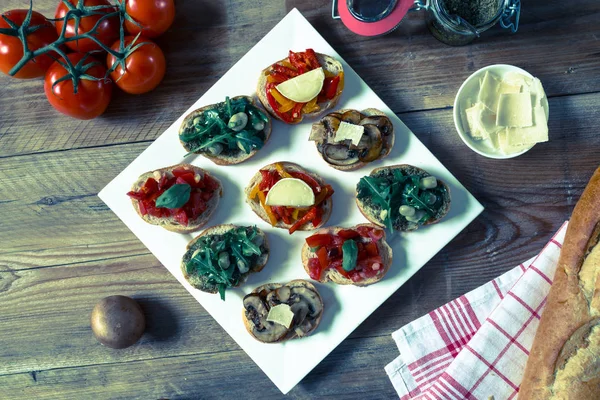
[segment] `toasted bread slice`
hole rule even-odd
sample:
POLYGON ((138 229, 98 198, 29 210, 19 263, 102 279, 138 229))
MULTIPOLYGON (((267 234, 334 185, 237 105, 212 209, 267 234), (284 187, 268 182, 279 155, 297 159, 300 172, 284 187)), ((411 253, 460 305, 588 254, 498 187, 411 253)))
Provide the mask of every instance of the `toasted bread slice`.
POLYGON ((217 208, 222 192, 221 182, 211 174, 201 168, 188 164, 180 164, 171 166, 152 171, 147 172, 143 174, 136 180, 132 186, 131 191, 138 191, 144 184, 149 177, 160 178, 161 174, 169 173, 176 168, 183 167, 192 170, 198 175, 202 176, 206 173, 220 185, 207 203, 207 209, 195 219, 189 221, 187 226, 181 224, 172 217, 156 217, 148 214, 142 215, 139 206, 139 201, 135 199, 131 198, 134 209, 143 220, 151 224, 160 226, 170 231, 181 233, 187 233, 199 230, 203 226, 208 222, 210 217, 217 208))
MULTIPOLYGON (((386 134, 381 133, 383 144, 377 160, 387 157, 390 153, 395 141, 394 129, 392 121, 388 118, 386 114, 379 110, 374 108, 368 108, 359 112, 366 118, 361 118, 362 124, 370 117, 385 117, 386 123, 386 134)), ((336 163, 323 154, 322 147, 318 141, 314 142, 320 154, 329 165, 334 168, 343 171, 352 171, 363 167, 373 161, 363 161, 357 160, 356 162, 346 165, 339 165, 342 163, 336 163)), ((329 114, 325 118, 336 115, 342 115, 348 111, 357 112, 357 110, 343 109, 329 114)), ((313 124, 313 131, 316 129, 325 129, 323 119, 322 120, 313 124)))
MULTIPOLYGON (((261 182, 262 176, 259 170, 252 178, 245 190, 245 195, 246 201, 254 212, 262 219, 268 223, 271 223, 266 212, 258 199, 249 199, 249 195, 253 188, 261 182)), ((298 229, 307 231, 316 229, 325 224, 331 215, 332 209, 332 197, 326 199, 321 206, 323 211, 321 223, 315 227, 311 222, 304 225, 298 229)), ((300 166, 294 163, 288 162, 277 162, 282 165, 286 171, 295 171, 304 173, 310 176, 318 182, 322 186, 326 184, 324 180, 319 176, 304 169, 300 166)), ((278 221, 274 227, 285 229, 289 229, 293 224, 287 224, 282 221, 278 221)), ((277 163, 272 163, 260 169, 262 170, 274 170, 277 163)))
MULTIPOLYGON (((255 149, 247 153, 241 149, 237 148, 232 153, 222 153, 218 155, 213 155, 208 152, 203 150, 194 152, 195 154, 199 154, 209 159, 218 165, 231 165, 238 164, 254 156, 260 149, 255 149)), ((200 116, 207 111, 215 108, 222 103, 217 103, 202 107, 193 111, 185 117, 179 129, 179 136, 192 126, 195 118, 200 116)), ((262 133, 264 136, 263 147, 270 137, 272 128, 271 119, 269 115, 253 97, 247 96, 236 96, 230 100, 236 100, 242 98, 246 98, 249 102, 266 116, 268 120, 263 128, 262 133)), ((189 152, 194 149, 190 144, 180 140, 181 145, 189 152)), ((226 125, 228 121, 224 121, 226 125)))
MULTIPOLYGON (((204 292, 211 293, 218 293, 218 286, 215 282, 210 280, 208 276, 199 274, 188 274, 186 266, 186 262, 192 257, 194 251, 194 245, 202 238, 208 236, 220 236, 231 230, 236 229, 241 227, 231 224, 224 224, 211 227, 206 229, 198 236, 188 243, 187 250, 182 259, 181 268, 183 274, 186 280, 194 287, 204 292)), ((262 251, 261 255, 257 257, 253 265, 251 265, 248 271, 240 274, 239 283, 233 287, 238 287, 246 281, 250 273, 260 272, 264 267, 268 261, 270 249, 266 234, 261 230, 256 228, 261 239, 259 247, 262 251)), ((237 268, 234 264, 228 268, 237 268)))
MULTIPOLYGON (((441 188, 439 192, 441 196, 441 206, 434 215, 424 222, 422 225, 428 225, 436 223, 444 217, 449 212, 451 200, 450 194, 450 190, 446 183, 437 178, 437 186, 441 188)), ((368 199, 359 199, 357 192, 356 203, 361 213, 371 222, 382 227, 385 227, 384 219, 381 216, 380 211, 376 210, 368 199)), ((395 169, 399 169, 404 173, 408 175, 414 175, 422 178, 432 176, 428 172, 420 168, 406 164, 396 165, 377 168, 372 171, 368 176, 374 176, 380 173, 390 172, 395 169)), ((392 223, 394 230, 401 231, 410 231, 415 230, 421 225, 410 221, 399 215, 392 223)))
MULTIPOLYGON (((325 283, 329 281, 333 282, 337 284, 346 285, 365 286, 370 285, 379 281, 385 276, 392 264, 392 250, 386 241, 385 230, 383 237, 376 243, 382 260, 382 267, 375 276, 356 282, 344 276, 336 269, 330 268, 323 272, 319 282, 325 283)), ((314 253, 305 241, 301 254, 303 266, 308 275, 310 274, 308 266, 309 259, 316 257, 316 253, 314 253)), ((373 224, 360 224, 350 228, 336 227, 321 228, 313 234, 334 234, 344 229, 355 229, 361 226, 366 226, 376 228, 381 228, 373 224)))
MULTIPOLYGON (((266 95, 267 75, 266 73, 271 70, 272 63, 270 66, 261 71, 257 86, 257 96, 264 107, 273 117, 284 122, 277 114, 270 105, 266 95)), ((344 71, 341 63, 332 57, 321 53, 316 53, 319 62, 324 70, 334 75, 336 75, 344 71)), ((342 91, 333 98, 325 102, 318 103, 321 109, 301 115, 299 119, 290 124, 297 124, 301 122, 304 117, 315 117, 332 108, 339 102, 342 91)), ((284 59, 277 62, 289 61, 289 57, 284 59)))
POLYGON ((324 304, 322 298, 313 284, 306 280, 296 279, 285 284, 271 283, 259 286, 244 298, 244 307, 242 311, 242 319, 247 330, 255 339, 264 343, 276 343, 296 338, 310 335, 318 326, 323 316, 324 304), (267 322, 266 318, 271 307, 276 304, 287 304, 295 308, 294 317, 289 328, 274 322, 267 322), (282 301, 279 293, 288 292, 289 299, 282 301), (296 306, 302 302, 307 303, 307 308, 296 306), (282 289, 285 286, 291 290, 282 289))

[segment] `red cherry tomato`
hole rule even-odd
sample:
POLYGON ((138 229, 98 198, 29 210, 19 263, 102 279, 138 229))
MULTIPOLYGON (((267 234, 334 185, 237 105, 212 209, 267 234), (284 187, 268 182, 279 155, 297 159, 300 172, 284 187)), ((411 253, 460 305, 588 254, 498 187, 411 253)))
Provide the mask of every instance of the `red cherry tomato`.
MULTIPOLYGON (((105 18, 99 25, 94 36, 101 42, 109 47, 119 36, 119 19, 116 14, 115 17, 105 18)), ((79 39, 79 40, 67 42, 67 46, 73 50, 84 53, 96 50, 102 50, 101 46, 91 39, 79 39)), ((100 19, 103 15, 93 15, 81 19, 79 25, 77 34, 81 35, 90 31, 100 19)), ((64 18, 70 7, 61 0, 56 10, 55 19, 64 18)), ((76 35, 75 28, 75 19, 70 18, 67 24, 65 37, 69 38, 76 35)), ((106 0, 84 0, 84 6, 92 7, 95 6, 110 6, 111 4, 106 0)), ((58 20, 56 23, 56 31, 60 34, 63 28, 64 21, 58 20)), ((98 11, 104 14, 107 14, 115 11, 114 7, 100 10, 98 11)), ((79 0, 64 0, 75 6, 79 0)))
MULTIPOLYGON (((42 27, 27 35, 27 42, 29 50, 33 51, 45 46, 53 42, 58 38, 54 26, 40 13, 33 11, 29 25, 31 27, 42 25, 42 27)), ((0 70, 6 74, 18 63, 23 56, 23 45, 18 37, 2 34, 0 34, 0 70)), ((46 71, 54 61, 49 54, 43 54, 25 64, 14 76, 16 78, 26 79, 39 77, 43 76, 46 71)), ((1 14, 20 27, 25 19, 28 10, 11 10, 1 14)), ((0 16, 0 28, 11 28, 9 24, 0 16)))
POLYGON ((126 0, 126 11, 141 27, 125 19, 125 27, 128 33, 134 36, 141 31, 144 36, 150 38, 156 37, 164 33, 171 25, 175 16, 175 9, 173 0, 126 0))
MULTIPOLYGON (((51 105, 60 112, 69 116, 80 119, 92 119, 102 114, 106 109, 110 101, 112 90, 112 82, 107 79, 103 79, 106 73, 106 68, 98 61, 93 58, 88 56, 85 61, 85 65, 95 62, 99 64, 89 68, 85 73, 96 78, 103 78, 97 81, 84 79, 79 80, 77 93, 74 93, 73 83, 70 79, 60 82, 53 87, 54 82, 68 74, 67 70, 58 62, 53 63, 46 73, 44 86, 44 90, 47 98, 51 105)), ((81 53, 73 53, 68 55, 68 58, 75 66, 85 55, 81 53)))
MULTIPOLYGON (((126 58, 125 65, 125 71, 120 65, 111 73, 111 77, 115 84, 124 91, 131 94, 140 94, 148 92, 154 89, 162 80, 165 74, 166 62, 162 51, 159 46, 144 37, 140 36, 135 43, 147 43, 140 46, 126 58)), ((107 57, 107 64, 109 69, 115 62, 115 57, 109 53, 107 57)), ((124 45, 127 46, 134 40, 133 36, 125 37, 124 45)), ((119 51, 120 41, 116 41, 112 46, 112 50, 119 51)))

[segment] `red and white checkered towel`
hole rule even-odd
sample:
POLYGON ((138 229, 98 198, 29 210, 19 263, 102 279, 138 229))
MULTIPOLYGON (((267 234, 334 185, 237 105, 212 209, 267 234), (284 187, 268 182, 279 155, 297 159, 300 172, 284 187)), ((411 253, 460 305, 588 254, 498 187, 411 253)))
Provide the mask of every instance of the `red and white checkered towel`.
POLYGON ((392 334, 401 355, 384 367, 401 400, 418 399, 449 399, 453 400, 474 399, 516 399, 527 359, 554 274, 567 226, 566 221, 559 230, 538 255, 497 278, 412 322, 392 334))

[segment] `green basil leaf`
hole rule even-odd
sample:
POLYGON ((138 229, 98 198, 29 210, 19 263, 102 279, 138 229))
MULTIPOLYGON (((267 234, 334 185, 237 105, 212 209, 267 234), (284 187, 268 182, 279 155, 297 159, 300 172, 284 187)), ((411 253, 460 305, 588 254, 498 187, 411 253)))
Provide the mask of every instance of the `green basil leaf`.
POLYGON ((186 184, 176 184, 168 189, 156 199, 156 207, 174 209, 179 208, 186 204, 190 198, 191 188, 190 184, 184 183, 186 184))
POLYGON ((342 246, 343 257, 342 262, 342 267, 345 271, 349 271, 353 270, 356 266, 358 252, 358 248, 356 243, 353 239, 349 239, 344 242, 342 246))

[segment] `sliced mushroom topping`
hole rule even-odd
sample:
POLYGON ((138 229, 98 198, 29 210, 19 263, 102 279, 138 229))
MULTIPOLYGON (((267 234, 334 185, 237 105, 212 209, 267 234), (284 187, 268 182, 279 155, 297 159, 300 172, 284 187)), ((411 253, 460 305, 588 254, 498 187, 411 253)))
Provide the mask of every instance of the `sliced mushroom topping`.
POLYGON ((287 302, 289 299, 291 292, 290 288, 287 286, 283 286, 276 290, 276 292, 278 297, 281 302, 287 302))
POLYGON ((314 123, 312 126, 311 132, 309 137, 309 141, 312 141, 323 142, 326 140, 327 136, 327 130, 323 124, 321 123, 314 123))
POLYGON ((245 296, 243 300, 243 305, 246 311, 246 315, 248 319, 252 320, 253 324, 260 330, 263 326, 263 320, 268 316, 268 311, 264 303, 258 294, 250 294, 245 296))
POLYGON ((306 287, 302 286, 291 287, 291 297, 296 296, 300 297, 300 302, 306 302, 309 310, 309 316, 312 318, 316 318, 323 310, 321 301, 317 293, 310 289, 306 287))
POLYGON ((352 165, 358 162, 359 160, 358 156, 356 155, 357 151, 351 151, 347 146, 340 144, 323 144, 321 150, 324 160, 330 164, 342 166, 348 165, 352 165))
POLYGON ((365 118, 360 121, 360 125, 370 125, 368 124, 374 125, 380 130, 383 136, 388 136, 393 130, 393 125, 387 116, 371 116, 366 118, 365 118))
POLYGON ((300 337, 307 335, 311 330, 313 328, 313 324, 309 319, 305 319, 302 323, 295 327, 294 332, 300 337))
POLYGON ((364 135, 368 136, 370 141, 369 148, 366 153, 359 156, 360 161, 367 162, 373 161, 380 157, 381 152, 383 147, 383 141, 380 130, 374 125, 368 124, 369 125, 364 125, 365 129, 364 135))
POLYGON ((341 121, 344 121, 349 123, 356 124, 358 125, 363 118, 364 117, 359 111, 355 110, 348 110, 342 114, 342 118, 341 121))
POLYGON ((267 308, 258 294, 249 294, 244 298, 243 303, 246 310, 246 317, 253 322, 252 334, 258 339, 264 342, 276 342, 288 333, 288 328, 282 325, 268 321, 266 319, 268 312, 267 308))
POLYGON ((340 124, 340 119, 330 115, 328 115, 321 119, 321 122, 330 136, 334 134, 338 129, 340 124))
POLYGON ((298 301, 300 302, 295 303, 291 306, 291 310, 294 314, 294 320, 293 320, 295 325, 302 323, 305 319, 309 312, 308 304, 307 303, 303 301, 298 301))
POLYGON ((336 118, 340 120, 342 119, 342 114, 337 112, 333 112, 326 115, 329 116, 336 118))
POLYGON ((270 308, 282 303, 278 297, 277 295, 277 291, 272 291, 267 295, 265 300, 269 307, 270 308))

